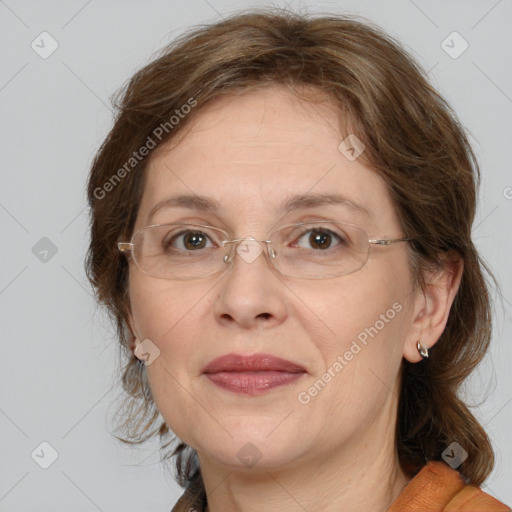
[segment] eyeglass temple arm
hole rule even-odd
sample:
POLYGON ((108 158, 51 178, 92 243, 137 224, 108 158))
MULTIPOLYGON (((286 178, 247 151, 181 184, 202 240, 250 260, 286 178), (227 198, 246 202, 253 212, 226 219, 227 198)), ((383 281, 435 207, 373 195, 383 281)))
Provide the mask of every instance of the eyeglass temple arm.
POLYGON ((412 238, 401 238, 399 239, 372 239, 367 241, 371 244, 384 245, 391 245, 395 243, 409 241, 415 240, 412 238))

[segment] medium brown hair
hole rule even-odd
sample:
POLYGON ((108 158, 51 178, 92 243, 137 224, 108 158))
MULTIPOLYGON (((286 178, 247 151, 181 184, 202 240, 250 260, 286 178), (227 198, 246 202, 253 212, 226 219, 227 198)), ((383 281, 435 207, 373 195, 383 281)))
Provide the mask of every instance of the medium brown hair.
POLYGON ((443 451, 455 440, 470 454, 458 469, 470 484, 480 485, 492 470, 495 457, 487 434, 457 393, 462 383, 484 356, 491 338, 491 312, 488 288, 483 272, 485 268, 471 239, 479 177, 478 164, 464 130, 452 109, 428 81, 426 74, 400 44, 369 21, 350 16, 310 16, 278 10, 261 10, 236 15, 212 25, 203 26, 181 36, 132 77, 118 95, 116 122, 94 159, 87 188, 91 212, 91 238, 86 267, 98 300, 108 308, 117 328, 123 358, 122 381, 127 398, 121 409, 120 439, 128 443, 140 443, 159 433, 165 460, 176 454, 176 477, 181 486, 201 478, 195 451, 174 437, 159 416, 149 388, 144 365, 130 352, 134 337, 126 323, 130 309, 127 291, 128 269, 126 258, 116 249, 116 242, 131 237, 144 186, 144 176, 149 156, 140 157, 142 147, 148 144, 149 136, 158 146, 176 135, 205 103, 222 93, 280 83, 295 88, 312 87, 327 94, 347 117, 346 133, 354 133, 367 147, 361 158, 386 181, 405 235, 416 240, 410 244, 412 270, 417 286, 424 286, 425 270, 439 267, 450 250, 464 259, 463 277, 444 331, 428 359, 416 364, 403 360, 401 370, 401 389, 396 430, 396 446, 401 466, 411 477, 429 460, 441 460, 443 451), (186 103, 196 106, 176 123, 169 121, 186 103), (155 128, 167 126, 164 136, 155 138, 155 128), (178 443, 174 450, 167 449, 174 441, 178 443))

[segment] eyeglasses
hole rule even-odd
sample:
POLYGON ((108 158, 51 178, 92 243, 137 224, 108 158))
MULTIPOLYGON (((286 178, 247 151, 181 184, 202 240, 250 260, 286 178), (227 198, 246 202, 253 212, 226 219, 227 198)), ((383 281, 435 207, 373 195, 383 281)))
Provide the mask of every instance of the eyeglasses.
POLYGON ((247 263, 252 263, 262 252, 266 252, 271 265, 282 275, 304 279, 326 279, 351 274, 361 269, 368 260, 370 244, 385 246, 412 240, 411 238, 388 239, 369 239, 367 234, 357 226, 325 220, 289 224, 281 227, 269 235, 268 240, 257 240, 251 237, 229 240, 229 235, 221 229, 212 226, 189 223, 158 224, 145 227, 135 233, 130 242, 118 242, 118 249, 125 253, 131 252, 136 265, 143 273, 155 277, 173 280, 186 280, 204 278, 225 270, 232 264, 236 252, 247 263))

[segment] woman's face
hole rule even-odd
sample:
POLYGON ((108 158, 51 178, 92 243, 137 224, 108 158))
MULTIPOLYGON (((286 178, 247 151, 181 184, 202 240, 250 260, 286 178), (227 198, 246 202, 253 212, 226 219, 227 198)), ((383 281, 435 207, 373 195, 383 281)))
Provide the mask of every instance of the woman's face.
MULTIPOLYGON (((219 461, 229 467, 243 468, 257 461, 258 467, 268 469, 343 453, 362 457, 361 445, 393 440, 398 390, 398 374, 406 339, 411 336, 413 289, 405 243, 385 247, 372 245, 366 266, 350 275, 322 280, 297 279, 276 274, 263 254, 251 262, 236 254, 231 268, 223 274, 186 281, 160 279, 143 274, 131 260, 129 286, 132 314, 130 322, 139 340, 149 339, 161 353, 146 369, 154 399, 166 423, 177 436, 198 451, 201 460, 219 461), (218 386, 202 371, 209 362, 228 353, 247 356, 264 353, 279 357, 302 367, 303 372, 279 386, 250 394, 218 386)), ((135 228, 181 221, 194 221, 223 228, 233 239, 248 236, 265 241, 272 227, 319 218, 354 224, 364 229, 370 238, 398 238, 403 236, 383 179, 356 159, 352 161, 340 149, 339 114, 333 104, 311 104, 297 98, 282 86, 217 98, 198 112, 180 142, 154 152, 148 167, 146 184, 135 228), (182 206, 162 206, 149 218, 156 204, 182 194, 212 198, 220 207, 215 213, 182 206), (297 195, 335 194, 344 196, 346 203, 306 205, 283 213, 280 204, 297 195)))

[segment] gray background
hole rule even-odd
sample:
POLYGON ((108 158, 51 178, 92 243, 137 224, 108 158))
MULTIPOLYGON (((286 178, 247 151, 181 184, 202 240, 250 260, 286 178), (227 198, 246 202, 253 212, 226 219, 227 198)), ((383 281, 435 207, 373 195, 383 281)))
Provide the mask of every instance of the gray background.
MULTIPOLYGON (((193 24, 217 20, 237 9, 270 4, 253 1, 216 0, 156 1, 145 2, 84 0, 35 2, 0 0, 0 43, 2 59, 0 71, 1 159, 0 223, 1 231, 0 303, 2 332, 0 367, 0 511, 168 511, 182 491, 160 468, 157 441, 137 450, 124 449, 111 435, 111 412, 119 396, 115 336, 103 313, 96 307, 82 267, 88 240, 88 222, 84 188, 90 160, 111 125, 110 95, 159 48, 193 24), (60 46, 45 60, 30 46, 34 40, 40 52, 51 49, 49 36, 38 36, 46 30, 60 46), (38 446, 46 440, 59 454, 48 470, 38 464, 51 462, 51 450, 38 446)), ((511 140, 512 94, 512 0, 454 1, 396 0, 392 1, 276 2, 272 5, 308 8, 309 12, 343 12, 365 16, 399 39, 430 73, 434 84, 453 106, 469 132, 483 170, 483 182, 473 237, 503 286, 504 302, 495 309, 496 326, 490 355, 466 387, 467 396, 492 439, 497 452, 497 466, 484 487, 487 492, 512 505, 512 443, 509 432, 512 418, 511 335, 512 290, 510 221, 512 210, 511 140), (456 30, 470 46, 456 59, 447 54, 441 43, 456 30)), ((462 40, 448 39, 452 54, 462 49, 462 40)))

